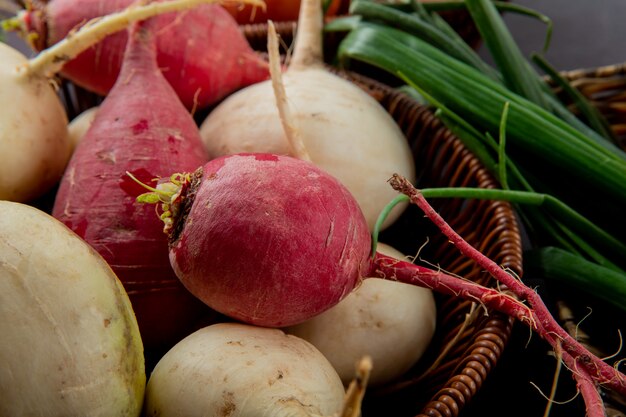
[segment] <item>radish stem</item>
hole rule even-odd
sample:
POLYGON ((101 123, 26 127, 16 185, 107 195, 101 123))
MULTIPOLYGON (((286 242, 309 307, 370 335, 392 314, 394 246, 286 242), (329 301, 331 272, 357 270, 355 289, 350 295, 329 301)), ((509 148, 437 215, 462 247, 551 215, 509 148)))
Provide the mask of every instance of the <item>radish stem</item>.
MULTIPOLYGON (((99 18, 92 19, 88 22, 75 33, 69 33, 65 39, 43 51, 29 61, 28 65, 21 68, 21 75, 27 77, 50 77, 60 71, 64 64, 109 35, 125 28, 134 21, 144 20, 159 14, 190 9, 202 4, 217 3, 221 0, 171 0, 166 2, 156 2, 145 5, 137 5, 131 6, 124 10, 99 18)), ((260 0, 241 0, 241 2, 264 7, 264 3, 260 0)))

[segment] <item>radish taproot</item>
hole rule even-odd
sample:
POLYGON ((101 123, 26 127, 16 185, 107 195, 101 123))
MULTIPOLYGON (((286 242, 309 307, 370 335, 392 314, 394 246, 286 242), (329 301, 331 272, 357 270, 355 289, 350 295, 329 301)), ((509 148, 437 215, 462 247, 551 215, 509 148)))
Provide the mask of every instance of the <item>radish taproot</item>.
MULTIPOLYGON (((370 386, 378 386, 395 380, 416 364, 427 348, 434 334, 436 323, 436 306, 432 292, 428 289, 389 280, 376 278, 365 280, 335 306, 304 322, 284 329, 288 333, 302 338, 310 342, 330 361, 346 386, 354 375, 354 363, 365 355, 370 356, 374 364, 370 377, 370 386)), ((402 260, 406 259, 405 255, 388 245, 378 243, 377 249, 380 253, 402 260)))
POLYGON ((85 242, 50 215, 31 206, 17 202, 0 201, 0 344, 0 416, 139 416, 143 402, 146 379, 142 342, 137 323, 128 297, 121 283, 103 259, 85 242))
MULTIPOLYGON (((68 134, 68 118, 62 103, 51 84, 51 78, 62 68, 63 64, 99 41, 107 35, 126 28, 130 22, 147 18, 162 13, 185 9, 214 1, 206 0, 175 0, 166 2, 131 7, 93 22, 29 60, 20 51, 0 42, 0 101, 12 104, 4 106, 0 114, 0 153, 3 157, 3 162, 0 166, 0 199, 22 202, 31 201, 49 191, 60 179, 72 152, 68 134)), ((257 4, 262 4, 254 0, 241 0, 257 4)))
MULTIPOLYGON (((188 109, 202 108, 214 103, 239 88, 267 79, 269 75, 267 62, 253 51, 233 17, 220 4, 202 6, 182 13, 170 13, 158 17, 157 42, 158 62, 166 77, 188 109)), ((34 39, 33 47, 38 50, 55 44, 88 20, 117 11, 132 4, 136 0, 52 0, 47 2, 31 1, 28 9, 16 17, 25 39, 34 39)), ((85 89, 104 96, 109 92, 116 80, 121 67, 127 34, 121 32, 107 38, 67 63, 62 70, 62 75, 85 89)), ((262 10, 260 2, 254 5, 262 10)))
MULTIPOLYGON (((368 224, 372 229, 382 209, 395 195, 385 182, 395 171, 412 180, 415 175, 415 167, 410 148, 402 132, 390 115, 376 100, 354 84, 328 71, 322 61, 322 9, 320 0, 304 0, 301 5, 293 56, 286 71, 282 75, 278 63, 278 49, 273 26, 269 25, 271 35, 268 41, 272 74, 272 80, 249 86, 231 95, 218 105, 201 124, 201 135, 209 153, 216 156, 245 152, 265 152, 290 155, 304 159, 309 159, 342 181, 356 198, 365 214, 368 224)), ((386 220, 384 227, 392 223, 403 210, 399 205, 386 220)))
POLYGON ((219 323, 201 329, 186 337, 165 354, 156 365, 147 384, 145 410, 147 416, 202 416, 213 415, 262 416, 335 416, 341 410, 345 393, 343 384, 327 359, 309 343, 295 336, 288 335, 280 330, 259 327, 238 323, 219 323))
POLYGON ((176 181, 138 197, 138 202, 154 202, 157 196, 168 209, 166 226, 170 241, 170 262, 184 285, 199 298, 215 309, 240 320, 263 326, 284 326, 301 322, 328 309, 350 293, 365 277, 390 279, 429 288, 437 292, 478 302, 486 308, 502 312, 527 325, 562 354, 563 361, 571 369, 575 369, 587 404, 602 404, 599 394, 591 388, 596 382, 626 396, 626 376, 590 352, 560 327, 538 294, 471 246, 452 229, 405 178, 395 174, 390 181, 392 188, 407 195, 463 254, 469 257, 507 288, 508 293, 416 264, 402 261, 377 253, 370 255, 371 240, 365 219, 355 199, 337 179, 309 162, 286 156, 267 154, 238 154, 214 159, 193 173, 175 175, 176 181))
POLYGON ((153 32, 158 22, 151 19, 132 28, 119 80, 99 107, 91 126, 77 147, 69 163, 59 187, 53 207, 53 215, 91 244, 108 262, 124 284, 133 304, 147 349, 162 350, 170 346, 191 330, 199 316, 213 313, 187 292, 178 280, 169 264, 166 238, 158 229, 159 220, 153 216, 150 207, 136 205, 133 200, 142 190, 124 174, 128 171, 148 182, 178 170, 194 170, 208 160, 200 139, 198 129, 192 117, 163 76, 157 65, 153 32))

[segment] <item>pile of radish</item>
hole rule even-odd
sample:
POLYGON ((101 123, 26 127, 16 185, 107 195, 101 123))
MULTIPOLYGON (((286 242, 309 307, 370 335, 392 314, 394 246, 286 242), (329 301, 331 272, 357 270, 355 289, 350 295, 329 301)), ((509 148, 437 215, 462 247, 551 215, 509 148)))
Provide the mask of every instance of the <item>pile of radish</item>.
MULTIPOLYGON (((216 102, 228 94, 242 87, 269 78, 268 64, 253 51, 240 30, 234 18, 220 5, 208 4, 180 13, 168 13, 157 17, 155 23, 157 56, 158 64, 186 107, 190 109, 206 107, 216 102)), ((133 4, 136 0, 53 0, 45 2, 30 1, 30 7, 15 18, 24 37, 32 42, 35 49, 40 50, 56 44, 81 25, 92 19, 118 11, 133 4)), ((122 64, 127 37, 124 31, 110 36, 82 53, 62 68, 62 74, 76 84, 90 91, 103 95, 107 94, 116 82, 122 64)), ((252 5, 262 10, 260 1, 252 5)))
MULTIPOLYGON (((413 186, 416 168, 405 136, 381 105, 355 85, 327 71, 322 60, 322 6, 320 0, 303 0, 294 53, 285 69, 281 67, 276 33, 269 22, 269 63, 252 51, 227 10, 209 0, 172 0, 135 4, 129 0, 52 0, 42 6, 36 3, 18 18, 28 34, 36 30, 39 47, 56 44, 30 60, 6 45, 0 45, 0 100, 17 104, 0 113, 0 150, 5 157, 0 176, 0 228, 0 360, 10 365, 0 368, 0 415, 140 415, 200 415, 289 415, 310 416, 357 415, 364 384, 387 384, 416 366, 437 328, 433 291, 472 300, 515 317, 562 351, 565 363, 591 380, 626 394, 626 377, 594 356, 557 325, 538 295, 459 238, 413 186), (399 192, 407 195, 459 249, 507 287, 515 296, 409 262, 405 256, 392 248, 372 241, 372 231, 382 210, 399 192), (70 122, 51 81, 57 73, 103 96, 103 102, 70 122), (26 204, 52 190, 55 200, 50 214, 26 204), (373 369, 354 380, 354 366, 363 356, 373 360, 373 369), (194 109, 216 105, 202 122, 193 119, 194 109), (82 26, 86 20, 122 9, 127 8, 82 26)), ((391 225, 402 213, 400 205, 388 216, 383 226, 391 225)), ((246 5, 263 6, 259 0, 246 0, 246 5)))

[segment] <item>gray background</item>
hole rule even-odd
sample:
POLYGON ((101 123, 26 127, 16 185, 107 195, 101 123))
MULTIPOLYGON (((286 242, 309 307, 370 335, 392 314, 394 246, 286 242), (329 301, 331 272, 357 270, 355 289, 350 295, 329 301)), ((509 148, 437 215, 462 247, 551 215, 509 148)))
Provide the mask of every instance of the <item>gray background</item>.
MULTIPOLYGON (((626 62, 626 0, 514 0, 510 2, 528 7, 541 12, 553 20, 553 35, 550 48, 545 56, 557 69, 564 70, 593 67, 626 62)), ((541 51, 546 31, 544 24, 535 19, 507 13, 504 18, 516 40, 526 54, 541 51)), ((479 50, 484 57, 488 55, 483 47, 479 50)))

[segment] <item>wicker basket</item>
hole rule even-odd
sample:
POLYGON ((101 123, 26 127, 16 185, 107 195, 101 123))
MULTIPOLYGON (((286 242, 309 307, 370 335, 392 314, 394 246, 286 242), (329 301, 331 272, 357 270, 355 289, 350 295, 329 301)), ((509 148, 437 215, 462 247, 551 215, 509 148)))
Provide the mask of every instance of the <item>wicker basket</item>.
MULTIPOLYGON (((561 74, 579 91, 585 95, 592 105, 602 113, 611 127, 622 148, 626 150, 626 63, 622 63, 595 68, 568 71, 561 74)), ((571 103, 571 99, 562 93, 560 89, 555 88, 556 92, 560 94, 562 99, 572 107, 573 112, 577 114, 577 109, 571 103)))
MULTIPOLYGON (((495 312, 468 320, 473 310, 472 303, 437 295, 438 320, 437 331, 429 349, 418 365, 403 377, 384 387, 370 388, 365 399, 363 413, 364 417, 390 415, 390 410, 394 410, 396 416, 457 416, 478 391, 498 361, 506 345, 512 330, 513 321, 503 314, 495 312)), ((328 67, 331 71, 357 84, 380 102, 400 126, 409 141, 416 163, 419 188, 448 186, 493 188, 498 187, 497 182, 465 147, 434 115, 428 108, 374 78, 351 71, 341 71, 328 67)), ((491 201, 447 199, 432 202, 445 219, 470 243, 499 264, 522 276, 522 247, 520 233, 514 212, 508 203, 491 201)), ((415 206, 410 206, 402 217, 379 238, 407 254, 420 253, 420 257, 436 263, 446 270, 488 286, 496 283, 472 261, 465 258, 427 221, 415 206), (429 243, 421 248, 427 238, 429 243)), ((262 24, 242 26, 245 35, 255 49, 265 52, 267 38, 267 26, 262 24)), ((286 45, 292 42, 296 27, 295 22, 278 22, 275 28, 286 45)), ((334 50, 338 40, 326 36, 325 50, 334 50)))

